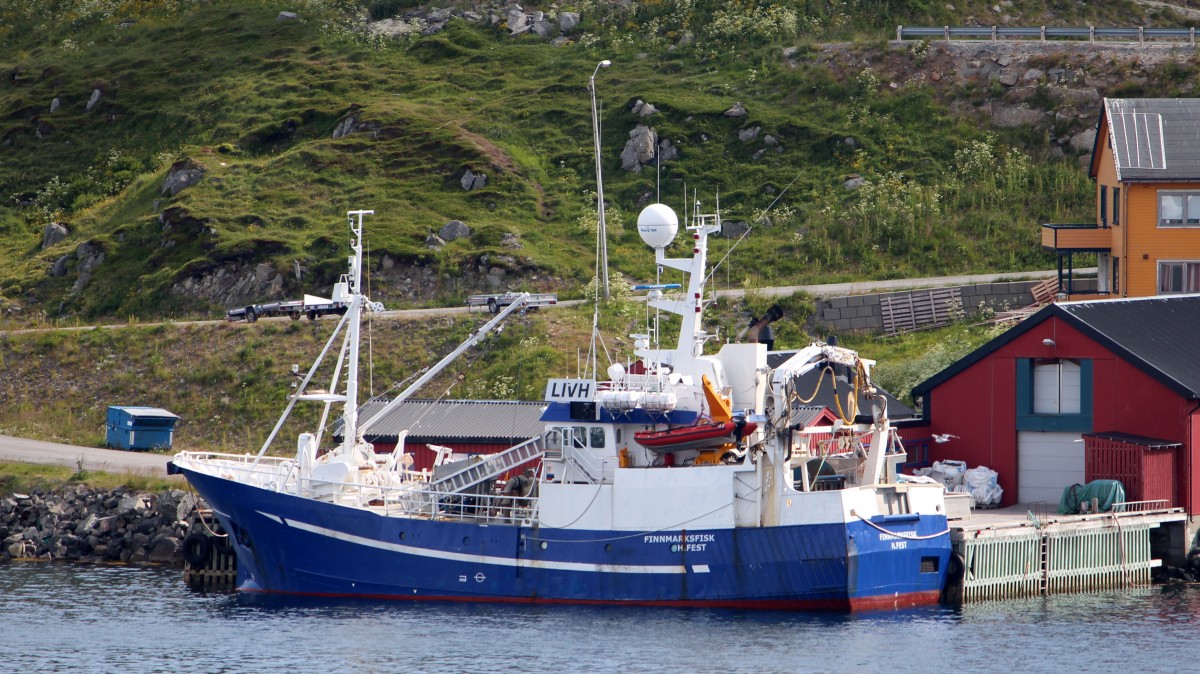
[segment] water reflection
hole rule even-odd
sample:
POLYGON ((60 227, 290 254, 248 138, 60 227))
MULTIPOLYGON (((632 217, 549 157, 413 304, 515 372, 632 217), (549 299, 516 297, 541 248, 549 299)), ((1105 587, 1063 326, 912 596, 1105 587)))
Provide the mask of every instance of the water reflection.
POLYGON ((0 650, 10 671, 156 672, 283 671, 292 674, 339 671, 620 672, 970 671, 981 672, 1097 670, 1176 671, 1192 669, 1200 617, 1200 590, 1192 586, 976 604, 960 609, 939 607, 842 615, 834 614, 610 607, 529 606, 336 600, 191 592, 175 570, 43 564, 0 565, 0 650))

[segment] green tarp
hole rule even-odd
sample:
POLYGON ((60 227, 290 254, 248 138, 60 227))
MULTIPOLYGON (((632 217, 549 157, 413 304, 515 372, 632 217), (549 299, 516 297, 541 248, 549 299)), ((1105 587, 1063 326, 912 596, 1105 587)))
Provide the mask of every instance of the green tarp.
POLYGON ((1123 503, 1125 499, 1125 493, 1122 483, 1116 480, 1096 480, 1083 485, 1075 484, 1065 488, 1058 509, 1058 514, 1081 514, 1081 504, 1088 503, 1087 509, 1091 512, 1090 502, 1095 498, 1098 502, 1097 512, 1108 512, 1112 510, 1114 503, 1123 503))

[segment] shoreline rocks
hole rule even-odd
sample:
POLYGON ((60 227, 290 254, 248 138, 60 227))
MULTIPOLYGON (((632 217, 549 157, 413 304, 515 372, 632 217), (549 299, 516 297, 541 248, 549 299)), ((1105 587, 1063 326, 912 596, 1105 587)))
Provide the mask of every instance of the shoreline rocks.
POLYGON ((184 561, 182 547, 184 539, 198 519, 196 497, 191 493, 174 489, 154 494, 123 487, 112 490, 97 489, 83 484, 69 484, 47 491, 35 490, 28 494, 12 493, 0 498, 0 563, 16 559, 56 561, 61 560, 85 563, 161 564, 182 568, 184 561))

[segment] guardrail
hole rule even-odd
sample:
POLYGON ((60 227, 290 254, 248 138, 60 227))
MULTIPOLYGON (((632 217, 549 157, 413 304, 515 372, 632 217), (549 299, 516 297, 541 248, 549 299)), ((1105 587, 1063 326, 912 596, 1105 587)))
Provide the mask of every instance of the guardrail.
POLYGON ((1122 28, 1074 27, 1000 27, 996 26, 984 27, 916 27, 899 25, 896 31, 896 41, 941 39, 948 42, 956 38, 965 39, 1000 41, 1037 39, 1042 42, 1053 40, 1086 40, 1093 43, 1098 40, 1116 40, 1144 44, 1147 40, 1156 41, 1164 40, 1175 41, 1186 40, 1191 47, 1196 47, 1196 28, 1154 28, 1140 27, 1122 28))

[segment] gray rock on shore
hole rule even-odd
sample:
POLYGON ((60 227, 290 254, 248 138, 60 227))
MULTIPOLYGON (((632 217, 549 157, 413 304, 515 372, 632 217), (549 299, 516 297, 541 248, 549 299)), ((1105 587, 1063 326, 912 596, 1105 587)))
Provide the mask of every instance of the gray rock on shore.
POLYGON ((19 559, 59 560, 100 563, 154 563, 181 567, 183 563, 182 542, 197 521, 197 503, 195 497, 181 490, 170 490, 156 494, 134 491, 125 487, 110 491, 97 489, 81 484, 73 484, 48 492, 38 490, 28 494, 14 493, 0 499, 0 561, 19 559))

